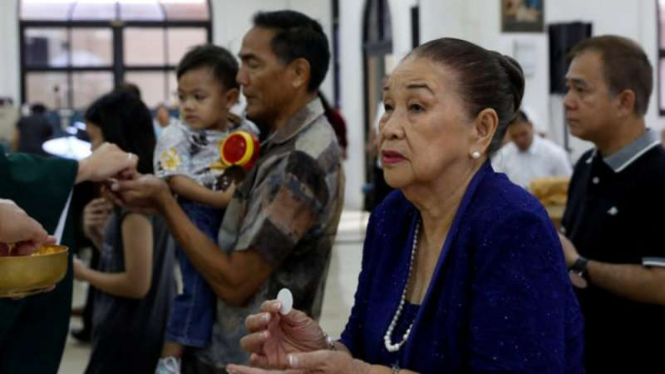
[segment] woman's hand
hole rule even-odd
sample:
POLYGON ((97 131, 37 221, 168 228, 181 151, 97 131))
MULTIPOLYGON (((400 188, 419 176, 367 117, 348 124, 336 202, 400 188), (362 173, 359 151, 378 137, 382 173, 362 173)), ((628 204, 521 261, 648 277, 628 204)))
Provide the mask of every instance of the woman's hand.
POLYGON ((73 259, 73 266, 74 278, 77 280, 82 281, 86 281, 84 274, 87 268, 87 267, 79 258, 75 257, 73 259))
POLYGON ((265 301, 261 308, 261 313, 249 316, 246 320, 246 326, 250 333, 241 339, 241 347, 251 353, 250 360, 251 365, 267 368, 282 369, 288 367, 287 355, 293 353, 308 352, 327 349, 326 335, 318 324, 304 313, 295 309, 286 315, 280 314, 281 302, 276 300, 265 301))
POLYGON ((323 350, 305 353, 295 353, 287 355, 287 370, 268 370, 239 365, 228 365, 226 369, 231 374, 307 374, 311 373, 330 374, 369 374, 371 366, 367 363, 354 359, 348 353, 336 351, 323 350))
POLYGON ((104 198, 96 198, 85 206, 83 214, 83 224, 84 232, 88 238, 90 238, 96 245, 102 241, 103 233, 111 213, 113 206, 114 205, 104 198))

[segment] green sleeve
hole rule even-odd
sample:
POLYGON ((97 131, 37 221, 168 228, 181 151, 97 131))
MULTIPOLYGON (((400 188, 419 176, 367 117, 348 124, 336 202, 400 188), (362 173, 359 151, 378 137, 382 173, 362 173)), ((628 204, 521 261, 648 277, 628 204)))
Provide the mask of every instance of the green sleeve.
POLYGON ((34 218, 42 224, 47 231, 52 233, 56 228, 61 212, 74 185, 78 169, 78 162, 59 158, 47 158, 18 153, 6 155, 0 153, 0 198, 12 200, 34 218))

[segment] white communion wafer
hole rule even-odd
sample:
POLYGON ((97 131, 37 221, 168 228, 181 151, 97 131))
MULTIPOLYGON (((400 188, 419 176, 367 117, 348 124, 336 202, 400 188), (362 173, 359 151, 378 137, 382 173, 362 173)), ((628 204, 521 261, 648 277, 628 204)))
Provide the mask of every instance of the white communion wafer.
POLYGON ((290 290, 286 288, 284 288, 279 291, 277 298, 281 303, 280 314, 284 315, 288 314, 291 310, 293 305, 293 296, 290 290))

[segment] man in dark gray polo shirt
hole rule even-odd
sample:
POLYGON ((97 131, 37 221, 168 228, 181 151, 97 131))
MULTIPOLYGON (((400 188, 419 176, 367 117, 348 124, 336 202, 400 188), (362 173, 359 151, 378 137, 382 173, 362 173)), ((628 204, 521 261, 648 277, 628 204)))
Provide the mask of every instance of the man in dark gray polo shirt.
POLYGON ((586 357, 587 373, 661 373, 665 370, 660 358, 665 349, 665 256, 665 244, 662 239, 663 225, 658 218, 665 209, 665 151, 660 144, 657 133, 646 128, 644 117, 652 89, 652 68, 643 50, 631 40, 614 36, 600 36, 582 42, 571 51, 573 58, 567 76, 568 92, 564 101, 567 121, 572 134, 593 143, 596 147, 582 156, 577 164, 570 184, 568 201, 562 224, 562 230, 567 238, 562 238, 567 265, 571 268, 571 279, 576 288, 586 322, 586 357))
POLYGON ((256 14, 253 28, 245 35, 240 52, 242 63, 237 78, 247 99, 247 117, 268 132, 261 146, 260 158, 237 190, 227 209, 219 234, 219 246, 210 240, 193 225, 179 207, 163 182, 151 176, 120 183, 117 188, 129 206, 157 208, 164 215, 176 240, 180 243, 191 262, 203 276, 219 298, 212 344, 204 350, 187 352, 183 358, 182 373, 222 373, 226 364, 247 362, 247 354, 241 350, 239 343, 241 337, 247 334, 244 325, 245 316, 256 312, 265 300, 274 298, 281 287, 288 287, 294 294, 294 307, 316 318, 320 316, 323 293, 330 255, 343 203, 344 177, 341 165, 341 154, 333 129, 327 121, 317 91, 326 74, 330 55, 327 40, 318 22, 292 10, 256 14))

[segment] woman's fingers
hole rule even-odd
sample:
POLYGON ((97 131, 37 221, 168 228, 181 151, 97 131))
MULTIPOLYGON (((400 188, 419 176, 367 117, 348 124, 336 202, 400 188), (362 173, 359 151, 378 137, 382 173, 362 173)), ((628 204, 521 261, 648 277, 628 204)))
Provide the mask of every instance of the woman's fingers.
POLYGON ((262 353, 264 344, 269 339, 269 334, 267 330, 262 332, 252 333, 247 335, 240 339, 240 344, 241 348, 247 352, 256 353, 262 353))
POLYGON ((280 313, 281 303, 279 300, 268 300, 263 303, 261 307, 261 311, 263 312, 272 313, 280 313))
POLYGON ((250 366, 255 367, 268 369, 269 368, 269 364, 268 360, 266 356, 255 353, 251 353, 249 361, 250 366))
POLYGON ((269 324, 273 317, 270 313, 261 313, 248 316, 245 321, 245 325, 249 332, 255 332, 259 331, 266 330, 269 324))
POLYGON ((300 370, 285 370, 287 371, 279 370, 271 370, 269 371, 264 369, 258 368, 249 367, 249 366, 229 364, 226 369, 229 374, 305 374, 305 372, 300 370))
POLYGON ((271 371, 267 371, 263 369, 250 367, 242 365, 234 365, 230 364, 232 365, 227 365, 226 369, 229 374, 276 374, 275 372, 271 371))

